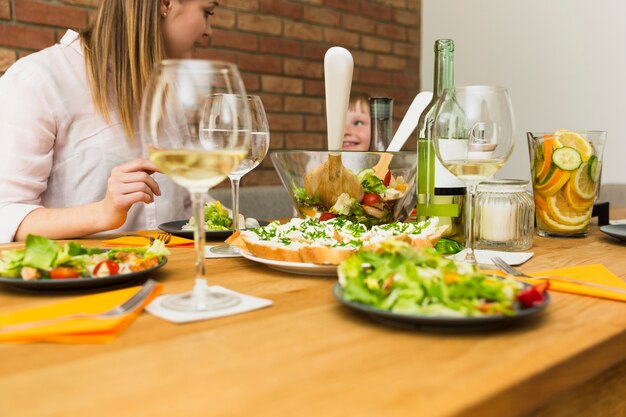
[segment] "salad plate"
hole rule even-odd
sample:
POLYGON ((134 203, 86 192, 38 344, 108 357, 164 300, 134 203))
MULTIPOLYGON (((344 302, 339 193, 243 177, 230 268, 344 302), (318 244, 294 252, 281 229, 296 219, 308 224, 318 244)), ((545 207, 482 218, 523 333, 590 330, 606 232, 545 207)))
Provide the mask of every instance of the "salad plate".
POLYGON ((164 266, 167 262, 167 257, 163 257, 160 263, 156 266, 139 271, 95 278, 91 277, 62 279, 48 279, 26 280, 4 276, 0 276, 0 284, 6 287, 22 291, 37 292, 71 291, 80 290, 90 290, 114 286, 129 285, 136 282, 148 279, 152 273, 164 266))
MULTIPOLYGON (((183 229, 183 226, 188 223, 188 220, 179 220, 165 223, 158 226, 160 230, 171 233, 173 235, 185 238, 192 239, 194 238, 193 233, 194 233, 193 229, 183 229)), ((233 231, 229 229, 227 230, 207 230, 205 237, 208 240, 225 239, 229 237, 233 232, 233 231)), ((259 223, 262 227, 270 223, 263 221, 259 221, 259 223)))
POLYGON ((258 263, 264 264, 273 269, 280 271, 294 274, 305 275, 327 276, 331 276, 333 277, 337 275, 337 265, 324 265, 309 263, 291 262, 275 260, 257 257, 246 251, 242 250, 239 252, 245 258, 258 263))
MULTIPOLYGON (((532 307, 517 310, 514 315, 510 316, 502 315, 488 315, 476 317, 463 317, 433 316, 410 314, 404 314, 380 309, 361 303, 345 300, 343 288, 337 282, 333 287, 333 294, 335 298, 345 306, 360 313, 364 314, 372 319, 385 324, 419 329, 450 330, 463 331, 484 330, 511 325, 536 315, 544 310, 550 302, 550 297, 548 293, 544 294, 544 301, 539 305, 532 307)), ((525 287, 532 285, 524 283, 525 287)))
POLYGON ((600 226, 601 231, 606 234, 622 241, 626 241, 626 224, 614 224, 610 225, 600 226))

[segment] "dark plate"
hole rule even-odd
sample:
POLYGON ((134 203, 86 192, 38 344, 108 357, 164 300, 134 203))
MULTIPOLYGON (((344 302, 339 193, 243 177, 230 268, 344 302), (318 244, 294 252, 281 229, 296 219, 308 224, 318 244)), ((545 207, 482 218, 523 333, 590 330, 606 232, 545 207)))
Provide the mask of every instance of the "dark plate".
POLYGON ((600 229, 602 232, 612 237, 619 239, 619 240, 626 241, 626 224, 618 224, 614 225, 609 225, 601 226, 600 229))
MULTIPOLYGON (((194 239, 193 230, 183 230, 182 227, 189 221, 185 220, 178 220, 180 221, 175 221, 164 223, 158 226, 159 229, 177 236, 190 239, 194 239)), ((232 230, 217 230, 215 231, 206 231, 206 235, 205 239, 226 239, 232 234, 232 230)), ((270 223, 263 221, 259 221, 259 223, 262 227, 270 223)))
POLYGON ((59 292, 74 291, 78 290, 85 291, 102 288, 112 289, 108 287, 121 287, 128 284, 148 279, 153 272, 164 266, 168 262, 165 256, 159 265, 141 271, 98 278, 51 279, 26 281, 19 279, 0 276, 0 284, 16 290, 32 292, 59 292))
POLYGON ((480 317, 447 317, 425 316, 395 313, 390 311, 377 309, 373 307, 358 303, 345 300, 343 296, 343 290, 337 282, 333 287, 333 295, 344 305, 366 315, 375 320, 387 324, 403 327, 431 329, 438 330, 457 330, 464 331, 483 330, 495 328, 513 324, 526 319, 539 313, 546 308, 550 301, 550 295, 546 293, 544 302, 540 306, 519 310, 515 316, 508 316, 496 315, 480 317))

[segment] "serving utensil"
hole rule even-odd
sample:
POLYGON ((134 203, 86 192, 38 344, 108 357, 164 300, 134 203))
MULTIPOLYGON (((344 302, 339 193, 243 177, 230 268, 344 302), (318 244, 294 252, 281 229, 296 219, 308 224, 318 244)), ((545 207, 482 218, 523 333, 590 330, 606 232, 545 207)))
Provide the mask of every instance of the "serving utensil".
POLYGON ((0 333, 4 333, 22 330, 49 325, 62 322, 69 320, 82 318, 95 319, 104 319, 118 317, 133 312, 142 305, 145 300, 152 292, 157 284, 157 282, 149 278, 144 284, 141 289, 125 302, 106 311, 101 313, 81 313, 69 314, 47 319, 5 326, 0 328, 0 333))
POLYGON ((333 47, 326 52, 324 62, 328 150, 329 154, 328 159, 324 164, 307 173, 304 178, 304 187, 309 195, 318 195, 321 201, 327 209, 334 205, 341 194, 346 193, 359 201, 363 198, 363 189, 355 174, 343 166, 340 152, 331 152, 341 150, 349 100, 350 86, 352 81, 353 61, 351 54, 345 48, 333 47))
POLYGON ((426 91, 418 93, 407 110, 387 149, 390 152, 400 151, 406 141, 415 130, 420 116, 425 108, 432 98, 432 92, 426 91))
POLYGON ((626 289, 619 288, 591 282, 583 281, 561 276, 553 275, 530 276, 522 272, 508 264, 500 257, 492 257, 491 259, 494 263, 498 267, 507 274, 532 280, 551 280, 567 282, 592 287, 623 293, 626 293, 626 289))

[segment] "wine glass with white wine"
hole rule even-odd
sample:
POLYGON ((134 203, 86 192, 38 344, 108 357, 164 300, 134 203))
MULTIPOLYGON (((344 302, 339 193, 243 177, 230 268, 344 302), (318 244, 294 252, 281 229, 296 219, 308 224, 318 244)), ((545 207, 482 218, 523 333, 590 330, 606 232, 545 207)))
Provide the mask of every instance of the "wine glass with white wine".
MULTIPOLYGON (((240 221, 239 198, 239 189, 240 179, 246 174, 259 165, 265 157, 269 148, 270 138, 269 127, 267 117, 260 97, 251 95, 244 98, 248 103, 250 109, 251 123, 251 141, 248 152, 245 158, 235 170, 228 175, 231 183, 232 195, 232 224, 233 232, 239 231, 241 227, 240 221)), ((221 255, 239 255, 239 247, 232 245, 224 244, 222 245, 214 246, 210 248, 211 252, 221 255)))
POLYGON ((447 169, 466 184, 467 192, 465 221, 466 225, 466 262, 476 263, 474 252, 474 197, 478 183, 493 176, 507 161, 513 151, 515 130, 513 108, 507 88, 492 86, 466 86, 446 90, 438 102, 433 129, 433 144, 438 158, 447 169))
POLYGON ((204 197, 210 188, 218 184, 237 168, 248 152, 250 144, 250 115, 247 101, 236 99, 247 95, 238 70, 234 64, 218 61, 196 60, 164 60, 158 66, 147 83, 140 114, 140 129, 141 137, 150 158, 160 170, 178 184, 188 189, 191 194, 194 218, 201 220, 195 222, 194 236, 196 253, 195 268, 195 285, 191 292, 166 296, 161 304, 164 308, 180 311, 205 311, 226 308, 241 302, 239 298, 229 293, 214 291, 207 285, 204 264, 205 231, 204 226, 204 197))

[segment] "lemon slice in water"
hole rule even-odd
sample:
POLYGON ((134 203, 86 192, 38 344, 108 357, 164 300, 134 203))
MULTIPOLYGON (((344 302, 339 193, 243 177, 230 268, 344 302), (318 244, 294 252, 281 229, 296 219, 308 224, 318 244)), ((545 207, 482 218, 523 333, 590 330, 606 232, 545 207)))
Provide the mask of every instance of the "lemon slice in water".
POLYGON ((573 148, 579 152, 582 158, 583 162, 588 160, 594 153, 593 148, 590 142, 577 132, 560 129, 555 132, 556 139, 556 143, 558 147, 569 147, 573 148))

